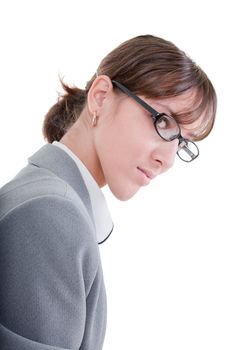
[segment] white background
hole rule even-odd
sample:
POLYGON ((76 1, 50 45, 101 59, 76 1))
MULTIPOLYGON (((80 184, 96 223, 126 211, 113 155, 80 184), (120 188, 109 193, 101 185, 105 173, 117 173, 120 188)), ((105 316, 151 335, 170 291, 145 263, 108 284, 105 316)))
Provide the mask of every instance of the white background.
POLYGON ((147 1, 108 0, 92 1, 0 1, 0 94, 1 98, 0 127, 0 155, 1 163, 0 186, 9 180, 26 162, 27 157, 34 153, 44 142, 41 132, 43 118, 48 109, 56 100, 59 89, 58 73, 65 77, 65 81, 83 87, 95 71, 101 59, 111 50, 123 41, 136 35, 150 33, 172 41, 191 56, 207 73, 215 86, 218 96, 218 109, 216 126, 209 138, 199 144, 201 155, 193 164, 183 164, 177 159, 175 167, 141 191, 130 202, 119 202, 105 189, 106 194, 115 224, 115 229, 111 238, 101 248, 101 252, 108 298, 108 324, 104 350, 154 349, 159 350, 197 350, 233 349, 233 285, 232 281, 233 247, 232 203, 233 199, 232 144, 233 111, 232 102, 232 66, 233 62, 232 45, 232 12, 229 1, 147 1))

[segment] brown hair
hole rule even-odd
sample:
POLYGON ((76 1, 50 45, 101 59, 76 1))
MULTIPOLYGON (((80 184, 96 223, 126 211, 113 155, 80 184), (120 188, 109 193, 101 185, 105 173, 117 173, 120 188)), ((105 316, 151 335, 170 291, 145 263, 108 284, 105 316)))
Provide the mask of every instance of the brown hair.
MULTIPOLYGON (((213 86, 207 76, 200 67, 183 52, 172 43, 163 39, 150 35, 143 35, 131 39, 123 43, 107 55, 101 62, 97 71, 98 75, 107 75, 110 79, 118 81, 124 85, 134 93, 149 98, 166 98, 180 95, 190 89, 194 89, 196 93, 191 107, 183 113, 178 115, 173 115, 180 124, 190 124, 197 120, 201 117, 201 121, 196 132, 195 140, 200 140, 204 138, 209 134, 213 127, 216 113, 216 94, 213 86)), ((78 89, 77 87, 70 87, 62 82, 62 84, 65 94, 59 98, 57 103, 51 108, 45 117, 43 128, 43 133, 48 142, 59 141, 72 124, 77 120, 85 105, 88 92, 96 77, 96 73, 87 84, 85 90, 78 89)))

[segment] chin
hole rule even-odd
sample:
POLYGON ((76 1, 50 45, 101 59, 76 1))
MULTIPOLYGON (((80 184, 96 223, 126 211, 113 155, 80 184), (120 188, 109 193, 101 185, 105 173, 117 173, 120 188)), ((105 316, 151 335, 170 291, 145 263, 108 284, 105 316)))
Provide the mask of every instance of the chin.
POLYGON ((118 189, 113 187, 109 187, 112 193, 118 200, 122 201, 126 201, 130 199, 137 193, 139 189, 138 187, 133 189, 125 189, 127 188, 122 189, 118 189))

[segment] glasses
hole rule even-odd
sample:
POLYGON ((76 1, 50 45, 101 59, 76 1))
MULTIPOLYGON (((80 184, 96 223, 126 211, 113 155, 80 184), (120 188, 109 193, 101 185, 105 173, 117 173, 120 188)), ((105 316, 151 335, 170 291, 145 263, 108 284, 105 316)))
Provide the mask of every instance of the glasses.
POLYGON ((199 154, 199 150, 196 144, 189 140, 182 137, 180 127, 179 125, 173 117, 168 115, 164 113, 160 113, 153 108, 143 100, 137 96, 133 94, 130 90, 120 83, 112 79, 112 83, 116 86, 123 92, 133 99, 138 103, 146 110, 150 113, 153 120, 154 126, 159 136, 164 140, 170 142, 176 139, 179 141, 177 153, 180 159, 186 162, 190 162, 197 158, 199 154))

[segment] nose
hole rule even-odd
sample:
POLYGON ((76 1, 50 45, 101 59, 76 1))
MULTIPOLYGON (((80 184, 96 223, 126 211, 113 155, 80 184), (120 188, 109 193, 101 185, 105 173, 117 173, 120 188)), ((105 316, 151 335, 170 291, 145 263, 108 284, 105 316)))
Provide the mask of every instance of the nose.
POLYGON ((178 149, 178 139, 169 142, 162 139, 159 145, 157 144, 156 148, 153 153, 153 159, 156 163, 156 165, 161 167, 162 172, 166 171, 167 170, 173 166, 175 159, 176 153, 178 149))

